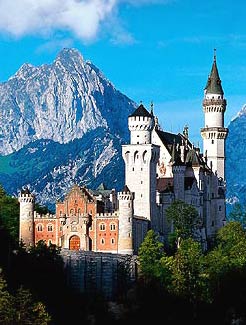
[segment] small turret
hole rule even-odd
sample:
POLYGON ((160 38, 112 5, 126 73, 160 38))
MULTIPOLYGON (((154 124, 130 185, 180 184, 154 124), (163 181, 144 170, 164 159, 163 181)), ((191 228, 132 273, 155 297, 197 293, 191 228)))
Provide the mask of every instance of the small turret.
POLYGON ((130 143, 133 144, 150 144, 151 142, 151 132, 154 127, 154 118, 153 113, 149 113, 142 104, 128 117, 128 125, 130 132, 131 136, 131 140, 130 143))
POLYGON ((118 253, 123 254, 133 254, 133 236, 132 231, 133 233, 133 198, 134 200, 133 192, 132 194, 126 185, 125 185, 122 191, 118 193, 119 207, 119 236, 118 253))
POLYGON ((34 195, 30 193, 29 189, 25 189, 21 190, 18 200, 20 204, 20 208, 19 237, 19 241, 24 243, 27 248, 31 246, 34 246, 35 242, 34 241, 34 209, 35 199, 34 195))

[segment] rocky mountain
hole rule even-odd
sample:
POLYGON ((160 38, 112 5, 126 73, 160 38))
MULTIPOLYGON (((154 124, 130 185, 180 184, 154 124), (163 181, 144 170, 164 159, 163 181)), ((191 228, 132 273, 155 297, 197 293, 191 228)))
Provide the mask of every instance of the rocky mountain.
POLYGON ((16 195, 22 186, 28 185, 36 194, 39 202, 48 205, 52 205, 75 182, 95 189, 102 181, 110 188, 120 188, 124 181, 123 162, 121 156, 121 144, 127 142, 129 137, 127 122, 127 117, 136 107, 136 103, 116 89, 110 81, 103 75, 101 71, 90 62, 84 60, 81 54, 75 49, 63 49, 52 64, 45 64, 39 67, 35 67, 29 64, 25 64, 6 82, 0 84, 0 182, 9 194, 16 195))
POLYGON ((230 211, 231 207, 235 202, 239 202, 240 204, 245 205, 246 203, 246 138, 246 105, 244 105, 237 115, 230 123, 228 127, 229 129, 228 137, 226 143, 226 170, 227 192, 227 199, 228 211, 230 211))

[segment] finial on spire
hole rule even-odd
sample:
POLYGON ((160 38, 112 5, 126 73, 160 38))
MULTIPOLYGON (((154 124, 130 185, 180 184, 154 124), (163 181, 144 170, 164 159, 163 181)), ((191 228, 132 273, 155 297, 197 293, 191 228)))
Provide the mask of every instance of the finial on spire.
POLYGON ((140 105, 142 105, 143 101, 141 99, 140 101, 140 105))
POLYGON ((214 61, 216 61, 216 48, 214 48, 214 61))
POLYGON ((151 106, 150 104, 151 110, 151 115, 153 115, 153 108, 154 104, 153 106, 153 101, 151 101, 151 106))
POLYGON ((189 130, 188 125, 185 125, 184 127, 183 134, 188 140, 188 128, 189 130))

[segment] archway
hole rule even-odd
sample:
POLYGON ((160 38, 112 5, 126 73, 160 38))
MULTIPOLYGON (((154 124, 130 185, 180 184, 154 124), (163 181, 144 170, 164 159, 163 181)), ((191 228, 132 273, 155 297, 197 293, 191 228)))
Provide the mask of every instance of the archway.
POLYGON ((75 235, 71 237, 69 241, 69 249, 72 250, 79 250, 80 248, 80 238, 76 235, 75 235))

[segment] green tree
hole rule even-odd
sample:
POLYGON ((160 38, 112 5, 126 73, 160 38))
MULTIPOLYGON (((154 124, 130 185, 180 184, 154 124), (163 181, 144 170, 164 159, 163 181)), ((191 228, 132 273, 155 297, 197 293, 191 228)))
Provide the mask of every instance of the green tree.
POLYGON ((19 205, 18 200, 19 199, 8 196, 2 187, 0 187, 0 222, 9 233, 12 238, 17 242, 18 242, 19 217, 19 205))
POLYGON ((13 298, 9 293, 7 290, 7 283, 3 277, 1 273, 0 272, 0 324, 4 324, 8 325, 9 324, 13 324, 14 320, 14 313, 13 298))
POLYGON ((202 251, 200 243, 190 238, 181 241, 180 246, 175 254, 174 259, 172 265, 172 291, 179 296, 184 297, 192 301, 196 301, 204 299, 204 283, 205 285, 203 274, 203 265, 202 261, 203 257, 202 251))
POLYGON ((246 241, 245 232, 240 222, 236 221, 230 221, 218 231, 216 238, 216 246, 209 252, 205 258, 205 265, 208 281, 208 287, 210 294, 210 300, 216 305, 218 310, 221 310, 221 319, 225 319, 226 317, 232 322, 235 318, 241 318, 245 323, 246 319, 245 307, 246 301, 246 241))
POLYGON ((164 249, 163 251, 164 246, 159 240, 159 236, 153 231, 155 230, 149 230, 146 235, 142 243, 139 248, 138 259, 138 260, 140 264, 140 269, 141 275, 145 277, 146 278, 159 278, 161 270, 160 266, 160 262, 161 258, 164 254, 164 249))
POLYGON ((15 305, 16 311, 15 324, 22 325, 20 324, 41 325, 45 325, 50 323, 51 319, 51 318, 47 312, 45 306, 40 302, 34 302, 33 299, 32 295, 28 289, 24 289, 23 287, 20 287, 17 291, 15 298, 15 305))
POLYGON ((5 195, 6 197, 6 193, 2 185, 0 183, 0 199, 4 197, 5 195))
POLYGON ((198 214, 197 210, 193 206, 186 203, 180 200, 175 200, 166 210, 166 214, 168 222, 173 225, 175 235, 176 235, 177 246, 179 247, 181 238, 182 239, 186 239, 192 237, 193 237, 198 225, 198 214))
POLYGON ((217 242, 217 247, 222 249, 223 255, 228 257, 230 266, 233 268, 240 268, 246 266, 246 234, 241 224, 238 220, 229 222, 223 227, 219 230, 216 238, 217 242))

